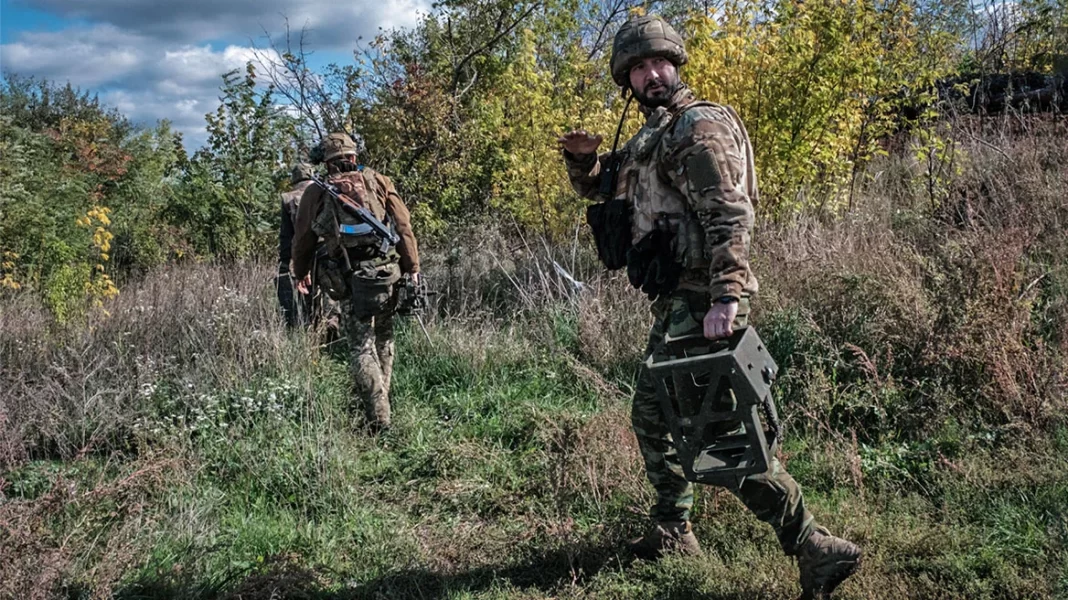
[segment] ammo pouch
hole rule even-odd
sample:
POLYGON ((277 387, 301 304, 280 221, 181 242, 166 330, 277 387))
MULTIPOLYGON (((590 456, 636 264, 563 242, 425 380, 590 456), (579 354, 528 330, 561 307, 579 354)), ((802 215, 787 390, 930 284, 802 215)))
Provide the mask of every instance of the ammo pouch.
POLYGON ((628 252, 631 248, 631 205, 626 199, 620 198, 594 204, 587 207, 587 221, 592 231, 599 259, 610 270, 620 269, 628 264, 628 252))
POLYGON ((655 229, 644 237, 627 252, 627 265, 628 277, 632 286, 646 293, 651 301, 671 292, 677 287, 683 267, 675 259, 671 244, 674 234, 660 229, 655 229))
POLYGON ((343 257, 335 258, 326 253, 321 245, 316 257, 315 275, 316 283, 332 300, 339 301, 347 299, 350 294, 343 257))
POLYGON ((351 300, 352 311, 359 316, 372 316, 386 312, 393 300, 393 286, 401 278, 399 263, 388 258, 360 261, 350 259, 353 269, 351 274, 346 271, 344 256, 332 257, 324 246, 320 246, 316 256, 315 276, 317 285, 334 301, 351 300))
POLYGON ((395 305, 396 297, 394 293, 394 285, 401 279, 400 267, 397 262, 368 261, 354 264, 352 273, 349 279, 349 287, 351 291, 350 305, 352 314, 360 318, 376 316, 387 312, 395 305))

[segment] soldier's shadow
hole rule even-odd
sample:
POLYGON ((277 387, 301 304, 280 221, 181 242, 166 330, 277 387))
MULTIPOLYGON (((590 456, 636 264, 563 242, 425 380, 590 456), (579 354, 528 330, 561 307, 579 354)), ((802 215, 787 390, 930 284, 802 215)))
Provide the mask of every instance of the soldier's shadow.
MULTIPOLYGON (((548 550, 507 565, 489 565, 450 572, 440 572, 422 568, 400 568, 368 581, 335 588, 336 583, 345 579, 341 574, 306 567, 283 556, 269 557, 262 567, 253 571, 235 572, 218 580, 197 582, 190 574, 170 573, 129 582, 115 593, 116 600, 276 600, 425 600, 472 595, 494 588, 551 594, 565 593, 569 588, 585 586, 604 570, 625 573, 636 561, 619 540, 548 550), (323 582, 331 579, 335 584, 324 588, 323 582)), ((677 581, 673 578, 653 597, 676 600, 768 600, 769 596, 758 590, 735 593, 704 593, 685 578, 677 581)), ((65 597, 70 599, 86 597, 88 590, 70 589, 65 597)))
MULTIPOLYGON (((452 572, 438 572, 423 568, 400 568, 368 581, 336 589, 332 586, 324 587, 322 582, 344 580, 341 574, 306 567, 286 556, 269 557, 260 568, 232 573, 217 580, 201 581, 189 573, 162 573, 144 576, 121 587, 113 596, 118 600, 143 600, 149 598, 160 600, 262 600, 275 599, 324 600, 424 600, 477 592, 498 586, 547 592, 581 584, 606 568, 624 568, 631 560, 620 544, 606 543, 600 546, 588 544, 547 551, 509 565, 489 565, 452 572)), ((83 598, 88 590, 67 589, 66 599, 83 598)))
POLYGON ((435 572, 420 568, 395 571, 353 588, 350 595, 344 594, 339 597, 358 599, 418 599, 441 598, 484 590, 493 587, 528 589, 547 593, 574 585, 580 585, 606 568, 623 569, 631 560, 620 546, 614 545, 580 545, 543 552, 519 563, 500 566, 491 565, 450 573, 435 572))
MULTIPOLYGON (((642 563, 633 557, 621 540, 598 545, 584 544, 545 552, 516 564, 504 566, 487 566, 449 574, 439 573, 420 568, 395 571, 353 588, 346 593, 329 596, 329 600, 356 599, 381 600, 418 600, 452 597, 465 597, 493 587, 555 595, 564 594, 569 587, 582 588, 603 571, 628 572, 634 566, 642 563)), ((701 591, 682 578, 667 585, 653 597, 669 600, 767 600, 781 597, 777 595, 770 596, 759 589, 721 593, 701 591)), ((632 573, 631 577, 643 578, 632 573)))

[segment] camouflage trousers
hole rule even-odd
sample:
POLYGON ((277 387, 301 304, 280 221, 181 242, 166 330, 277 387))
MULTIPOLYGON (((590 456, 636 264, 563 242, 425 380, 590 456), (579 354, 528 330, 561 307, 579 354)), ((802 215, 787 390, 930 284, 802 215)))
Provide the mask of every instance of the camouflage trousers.
POLYGON ((287 327, 291 328, 305 325, 309 322, 313 304, 310 296, 299 294, 296 290, 290 274, 288 264, 279 264, 278 273, 275 278, 277 298, 287 327))
POLYGON ((320 289, 314 276, 310 288, 313 292, 309 294, 302 294, 298 292, 290 274, 288 264, 279 264, 279 271, 275 279, 277 296, 287 328, 309 327, 323 334, 328 342, 337 336, 339 327, 338 323, 340 310, 339 304, 320 289))
POLYGON ((342 302, 341 324, 349 343, 350 353, 350 369, 353 379, 357 405, 364 413, 369 423, 377 427, 389 427, 391 418, 389 395, 395 353, 394 332, 395 294, 383 311, 370 316, 358 308, 350 299, 342 302))
MULTIPOLYGON (((694 498, 693 484, 686 480, 656 393, 655 382, 643 365, 640 372, 632 405, 632 423, 645 464, 647 476, 656 491, 657 500, 649 514, 655 522, 688 521, 694 498)), ((815 527, 813 518, 806 508, 800 487, 775 458, 766 473, 740 478, 736 485, 727 487, 755 516, 773 527, 783 549, 789 555, 794 555, 815 527)), ((701 332, 703 318, 710 305, 707 294, 679 290, 668 296, 660 298, 651 306, 655 321, 649 335, 646 357, 663 343, 665 334, 677 337, 701 332)), ((733 328, 738 329, 747 325, 748 301, 743 299, 733 328)), ((727 424, 722 433, 726 434, 741 425, 727 424)))

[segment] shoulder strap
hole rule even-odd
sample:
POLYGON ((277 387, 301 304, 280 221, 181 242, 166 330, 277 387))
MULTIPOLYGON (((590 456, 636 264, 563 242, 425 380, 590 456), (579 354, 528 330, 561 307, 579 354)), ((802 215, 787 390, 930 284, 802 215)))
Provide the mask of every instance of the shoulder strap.
POLYGON ((673 133, 673 130, 679 119, 688 111, 693 108, 700 107, 721 107, 723 106, 709 101, 698 100, 683 107, 676 113, 672 116, 668 124, 667 129, 669 133, 673 133))
POLYGON ((388 204, 385 197, 385 191, 378 178, 383 176, 372 169, 361 165, 360 170, 364 179, 366 191, 380 200, 385 213, 385 217, 384 222, 393 229, 393 217, 388 208, 388 204))

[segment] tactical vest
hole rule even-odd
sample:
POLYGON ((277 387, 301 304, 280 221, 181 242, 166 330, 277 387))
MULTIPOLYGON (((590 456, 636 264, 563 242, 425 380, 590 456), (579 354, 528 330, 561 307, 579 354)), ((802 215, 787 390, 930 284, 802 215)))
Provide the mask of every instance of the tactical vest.
MULTIPOLYGON (((682 107, 672 114, 664 108, 658 108, 648 119, 645 125, 624 147, 625 156, 620 167, 615 197, 627 199, 631 207, 631 224, 632 244, 634 248, 644 247, 648 253, 649 244, 640 243, 660 239, 654 246, 661 247, 665 238, 670 238, 669 248, 657 251, 657 255, 669 254, 683 271, 678 279, 678 288, 699 291, 707 290, 710 261, 705 252, 705 229, 683 192, 673 185, 666 161, 668 154, 676 149, 669 144, 679 120, 690 110, 700 107, 710 108, 717 113, 716 119, 728 120, 736 126, 740 138, 744 138, 748 148, 748 137, 743 123, 732 108, 704 101, 696 101, 682 107), (664 234, 659 236, 650 235, 658 230, 664 234)), ((746 190, 755 205, 757 195, 752 153, 747 151, 745 182, 746 190)))
MULTIPOLYGON (((339 256, 343 248, 356 260, 373 257, 373 250, 381 244, 371 227, 341 208, 338 202, 324 192, 322 209, 313 222, 312 229, 323 241, 326 251, 332 256, 339 256)), ((392 221, 386 209, 384 193, 375 176, 374 171, 361 165, 357 171, 330 175, 329 182, 337 187, 340 193, 371 212, 386 225, 393 227, 392 221)), ((396 252, 390 251, 394 259, 396 252)))
POLYGON ((688 110, 700 106, 718 106, 708 102, 698 101, 685 106, 673 115, 662 109, 657 111, 623 149, 625 156, 618 175, 616 197, 627 199, 632 208, 632 244, 636 245, 655 230, 659 229, 672 235, 672 249, 676 261, 686 270, 707 270, 709 262, 704 252, 704 229, 682 192, 677 189, 660 172, 659 168, 667 151, 664 142, 681 116, 688 110))

